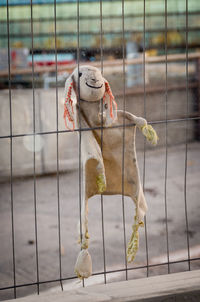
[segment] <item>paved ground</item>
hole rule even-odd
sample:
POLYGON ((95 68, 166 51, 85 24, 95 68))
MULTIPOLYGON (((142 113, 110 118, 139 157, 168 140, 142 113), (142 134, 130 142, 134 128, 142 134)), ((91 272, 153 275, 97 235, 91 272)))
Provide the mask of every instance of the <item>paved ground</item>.
POLYGON ((62 292, 60 291, 55 293, 49 292, 38 295, 32 295, 24 298, 18 299, 18 302, 55 302, 53 301, 62 302, 111 302, 123 302, 127 301, 136 302, 181 302, 185 301, 190 302, 199 302, 200 294, 199 284, 200 274, 200 270, 195 270, 193 271, 181 272, 159 276, 155 276, 147 278, 142 278, 135 280, 122 281, 118 282, 114 282, 107 284, 101 284, 90 286, 88 286, 62 292))
MULTIPOLYGON (((165 190, 165 149, 156 148, 155 150, 148 150, 146 154, 146 173, 145 177, 146 197, 149 208, 147 219, 148 259, 150 263, 158 263, 167 261, 165 202, 164 194, 165 190)), ((34 184, 32 178, 13 181, 14 214, 16 277, 16 284, 31 283, 36 281, 35 233, 34 200, 34 184)), ((40 281, 55 279, 59 278, 58 236, 57 185, 57 176, 37 177, 36 188, 38 235, 39 277, 40 281)), ((181 145, 168 148, 167 193, 167 202, 170 261, 187 259, 187 242, 185 218, 184 187, 185 159, 185 145, 181 145)), ((77 224, 79 213, 78 171, 71 172, 60 175, 61 240, 62 244, 62 276, 66 278, 74 276, 74 265, 79 249, 77 242, 77 224)), ((104 197, 105 260, 107 271, 125 268, 124 259, 124 245, 122 211, 122 202, 120 196, 104 197)), ((191 250, 191 257, 200 257, 200 226, 199 222, 200 204, 199 200, 200 192, 200 143, 191 143, 188 147, 187 182, 187 208, 189 228, 189 239, 191 250)), ((0 287, 5 287, 13 284, 12 259, 10 183, 2 183, 0 187, 0 287)), ((91 239, 90 246, 90 251, 93 261, 93 272, 102 272, 104 269, 102 243, 102 222, 100 197, 96 196, 89 201, 89 231, 91 239)), ((133 267, 146 264, 146 256, 145 233, 143 228, 140 233, 140 248, 135 262, 127 267, 133 267)), ((128 242, 131 231, 131 227, 134 210, 132 202, 129 198, 125 198, 126 233, 128 242)), ((188 270, 188 262, 170 265, 171 272, 188 270)), ((129 279, 146 276, 146 269, 129 271, 128 275, 129 279)), ((17 295, 22 296, 36 291, 36 286, 25 287, 17 289, 17 295)), ((148 271, 150 275, 167 273, 168 269, 166 265, 158 268, 152 268, 148 271)), ((107 281, 118 280, 125 280, 125 273, 107 274, 107 281)), ((0 291, 0 300, 13 298, 13 291, 0 291)), ((104 276, 92 278, 85 282, 102 282, 104 276)), ((138 155, 142 174, 143 168, 143 155, 141 151, 138 155)), ((191 269, 200 268, 200 261, 192 261, 191 269)), ((47 289, 47 285, 42 285, 41 290, 47 289)), ((58 282, 50 285, 57 286, 58 282)), ((76 280, 70 283, 77 284, 76 280)))

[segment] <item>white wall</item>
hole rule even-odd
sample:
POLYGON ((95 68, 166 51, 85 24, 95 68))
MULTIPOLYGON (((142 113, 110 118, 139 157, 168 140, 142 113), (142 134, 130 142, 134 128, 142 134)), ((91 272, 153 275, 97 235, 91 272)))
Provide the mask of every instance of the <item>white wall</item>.
MULTIPOLYGON (((13 135, 33 133, 33 93, 32 89, 19 89, 11 91, 12 115, 12 131, 13 135)), ((56 122, 56 90, 52 88, 47 90, 39 89, 35 89, 35 127, 37 133, 54 131, 57 129, 56 122)), ((57 134, 49 134, 47 135, 36 136, 36 147, 39 150, 35 153, 36 167, 36 173, 40 174, 52 172, 56 172, 57 166, 57 134)), ((33 152, 31 149, 33 142, 31 135, 30 136, 14 137, 12 143, 13 176, 33 175, 33 152)), ((77 133, 62 133, 58 135, 59 153, 59 170, 70 170, 78 167, 78 137, 77 133)), ((154 94, 147 94, 146 99, 146 106, 147 120, 161 120, 165 119, 165 92, 154 94)), ((186 113, 186 95, 185 91, 173 91, 168 93, 168 118, 172 119, 184 117, 186 113)), ((2 90, 0 94, 0 136, 10 136, 10 117, 9 94, 9 90, 2 90)), ((0 180, 4 179, 10 175, 10 138, 0 139, 0 180)), ((180 123, 169 123, 168 128, 168 145, 183 143, 185 142, 186 121, 180 123)), ((143 95, 133 96, 126 97, 126 109, 138 116, 143 116, 144 108, 144 99, 143 95)), ((65 130, 63 115, 63 89, 58 89, 58 130, 65 130)), ((158 147, 165 145, 165 124, 159 124, 155 126, 160 139, 158 147)), ((194 136, 194 125, 191 121, 188 125, 188 140, 193 140, 194 136)), ((144 144, 144 140, 141 134, 137 133, 137 148, 142 149, 144 144)), ((189 91, 189 106, 191 112, 193 105, 192 93, 189 91)), ((117 98, 119 108, 122 107, 122 98, 117 98)))

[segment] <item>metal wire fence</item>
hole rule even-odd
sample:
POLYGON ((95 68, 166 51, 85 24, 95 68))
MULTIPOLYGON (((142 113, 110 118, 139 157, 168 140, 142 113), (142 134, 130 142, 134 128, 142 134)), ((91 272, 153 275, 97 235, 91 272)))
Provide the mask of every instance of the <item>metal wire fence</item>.
MULTIPOLYGON (((35 98, 36 98, 34 52, 34 43, 33 10, 34 1, 30 0, 31 20, 30 18, 31 28, 32 82, 33 131, 30 133, 13 134, 12 89, 11 61, 10 52, 10 29, 9 0, 7 0, 7 38, 8 60, 8 80, 9 98, 10 114, 9 118, 10 124, 10 135, 5 135, 0 137, 1 140, 10 139, 10 187, 12 238, 12 261, 13 275, 12 285, 1 287, 0 291, 13 290, 13 297, 17 298, 17 289, 27 287, 36 286, 38 295, 42 284, 53 284, 59 282, 62 290, 64 281, 76 279, 75 276, 66 277, 63 272, 62 253, 62 242, 60 195, 60 178, 59 155, 59 135, 71 131, 59 129, 58 94, 57 33, 57 5, 56 0, 54 0, 54 38, 56 94, 56 129, 53 131, 48 131, 36 132, 36 125, 35 98), (34 188, 33 192, 34 204, 34 226, 35 240, 36 278, 35 282, 17 284, 16 277, 16 250, 15 225, 13 185, 13 142, 16 138, 28 136, 33 137, 33 176, 34 188), (52 279, 44 281, 40 279, 39 249, 38 238, 38 222, 36 160, 36 139, 37 135, 56 135, 56 171, 57 193, 57 204, 58 246, 59 278, 52 279)), ((107 283, 107 276, 112 273, 125 272, 125 279, 128 280, 128 272, 134 270, 145 269, 147 278, 150 275, 149 270, 156 267, 167 266, 168 273, 171 273, 170 265, 180 263, 187 263, 189 271, 191 268, 191 263, 200 260, 200 257, 192 258, 190 254, 190 242, 189 229, 188 208, 187 185, 188 149, 188 123, 194 121, 199 122, 200 116, 191 116, 189 113, 189 75, 188 26, 188 2, 191 0, 185 0, 185 73, 186 113, 185 117, 177 118, 169 118, 168 115, 168 52, 168 11, 167 0, 163 0, 165 9, 164 13, 165 33, 165 47, 164 51, 165 75, 165 103, 164 112, 165 118, 162 120, 151 121, 153 125, 165 125, 165 158, 163 163, 164 167, 164 191, 165 233, 167 261, 153 264, 149 263, 149 247, 148 224, 147 218, 145 218, 145 232, 146 262, 145 264, 129 267, 125 256, 124 261, 124 268, 118 269, 108 270, 106 260, 106 250, 104 218, 104 196, 100 195, 101 211, 101 224, 102 240, 103 262, 103 270, 92 275, 104 275, 104 283, 107 283), (167 194, 168 177, 169 133, 169 125, 172 123, 182 123, 186 123, 185 132, 185 148, 184 175, 184 205, 187 247, 187 258, 175 261, 170 261, 169 224, 167 194)), ((126 111, 126 40, 125 36, 126 30, 125 25, 124 10, 125 0, 119 1, 121 13, 121 41, 122 59, 121 61, 123 89, 122 108, 126 111)), ((146 7, 147 0, 143 0, 143 13, 140 18, 143 18, 143 53, 142 62, 143 84, 143 116, 147 117, 146 59, 145 53, 146 47, 146 36, 147 32, 146 19, 147 12, 146 7)), ((82 132, 101 129, 101 149, 103 149, 103 133, 105 128, 102 123, 102 127, 88 128, 84 128, 80 125, 79 129, 75 129, 79 136, 79 157, 77 186, 79 191, 79 212, 81 221, 82 162, 81 158, 82 148, 82 132)), ((125 127, 125 119, 122 125, 114 126, 123 128, 123 149, 121 161, 122 161, 122 191, 121 204, 122 214, 124 255, 126 255, 126 220, 124 200, 124 193, 125 145, 125 127)), ((103 40, 104 32, 103 0, 99 0, 99 10, 100 62, 101 73, 104 73, 104 47, 103 40)), ((77 37, 76 64, 79 68, 81 63, 80 50, 80 7, 82 1, 77 0, 77 26, 76 31, 77 37)), ((144 140, 143 165, 143 189, 145 192, 146 176, 146 158, 147 150, 146 143, 144 140)))

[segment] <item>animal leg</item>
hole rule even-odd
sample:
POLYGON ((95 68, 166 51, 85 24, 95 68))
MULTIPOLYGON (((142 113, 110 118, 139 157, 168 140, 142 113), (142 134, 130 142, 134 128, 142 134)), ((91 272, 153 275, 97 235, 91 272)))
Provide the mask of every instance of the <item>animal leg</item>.
MULTIPOLYGON (((158 137, 156 132, 151 125, 149 125, 145 119, 141 117, 138 117, 128 112, 125 113, 125 114, 128 119, 133 121, 135 124, 141 131, 146 138, 151 144, 156 145, 158 140, 158 137)), ((118 110, 118 112, 122 114, 123 112, 124 111, 118 110)))
POLYGON ((132 226, 132 234, 130 239, 128 243, 127 250, 127 260, 129 263, 133 261, 134 261, 136 255, 139 247, 139 230, 138 232, 139 227, 144 226, 143 220, 142 220, 147 209, 146 203, 141 187, 140 190, 141 191, 138 197, 136 198, 132 198, 136 205, 134 220, 134 222, 132 226))
MULTIPOLYGON (((85 187, 83 184, 83 190, 82 194, 83 198, 81 206, 81 218, 79 221, 78 226, 79 238, 78 243, 80 244, 81 242, 81 248, 84 249, 88 248, 89 242, 88 225, 88 199, 86 196, 85 191, 85 187), (80 225, 80 221, 81 223, 81 228, 80 225)), ((84 180, 83 183, 84 185, 84 180)))
POLYGON ((82 229, 80 230, 82 233, 80 237, 81 241, 81 245, 82 249, 87 249, 89 245, 89 241, 88 226, 88 198, 84 198, 82 205, 81 220, 82 225, 82 229))
POLYGON ((89 243, 88 226, 88 198, 84 198, 82 206, 81 221, 81 225, 82 227, 80 231, 81 235, 80 236, 81 250, 77 258, 77 260, 75 266, 75 273, 77 274, 78 278, 82 279, 90 277, 92 273, 92 260, 88 250, 89 243))

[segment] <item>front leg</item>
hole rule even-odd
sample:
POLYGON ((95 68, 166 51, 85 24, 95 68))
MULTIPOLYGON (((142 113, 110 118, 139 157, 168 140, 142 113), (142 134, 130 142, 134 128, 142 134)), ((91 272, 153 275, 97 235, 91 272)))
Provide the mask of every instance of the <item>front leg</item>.
POLYGON ((77 258, 76 264, 75 265, 75 273, 77 274, 78 278, 82 279, 90 277, 92 273, 92 260, 88 250, 89 244, 88 223, 88 197, 86 196, 85 179, 85 167, 83 170, 83 182, 81 196, 82 194, 81 214, 81 218, 79 222, 79 228, 78 230, 80 235, 79 238, 79 243, 81 246, 81 250, 77 258))
POLYGON ((81 244, 81 248, 84 249, 88 248, 89 243, 88 224, 88 198, 86 194, 86 176, 85 165, 83 165, 82 170, 82 177, 81 196, 81 200, 82 198, 81 205, 81 216, 79 220, 78 227, 79 238, 78 243, 81 244))
POLYGON ((80 231, 80 239, 79 243, 81 244, 81 250, 77 258, 77 260, 75 266, 75 273, 77 274, 78 278, 82 279, 90 277, 92 273, 92 260, 88 250, 89 244, 88 224, 88 199, 84 198, 82 205, 81 218, 81 227, 79 231, 80 231))
POLYGON ((144 118, 134 116, 135 123, 137 127, 141 130, 143 134, 151 144, 156 145, 158 140, 158 137, 156 132, 151 125, 150 126, 144 118))
MULTIPOLYGON (((158 140, 158 136, 157 136, 156 132, 151 125, 149 125, 145 119, 141 117, 138 117, 128 112, 125 112, 126 118, 130 120, 141 130, 143 134, 151 144, 156 145, 158 140)), ((123 115, 125 113, 121 110, 117 111, 123 115)))
POLYGON ((82 279, 87 278, 92 274, 92 262, 91 257, 88 251, 89 242, 88 225, 88 198, 96 194, 101 193, 105 190, 106 186, 105 172, 101 150, 99 145, 92 131, 83 131, 82 136, 82 153, 83 175, 83 182, 81 195, 83 199, 81 214, 81 220, 80 235, 81 251, 78 256, 75 267, 75 271, 78 277, 82 279))
POLYGON ((88 199, 86 198, 85 197, 82 203, 81 216, 81 228, 79 229, 80 235, 79 243, 81 243, 81 248, 83 249, 87 249, 89 245, 89 241, 88 226, 88 199))

